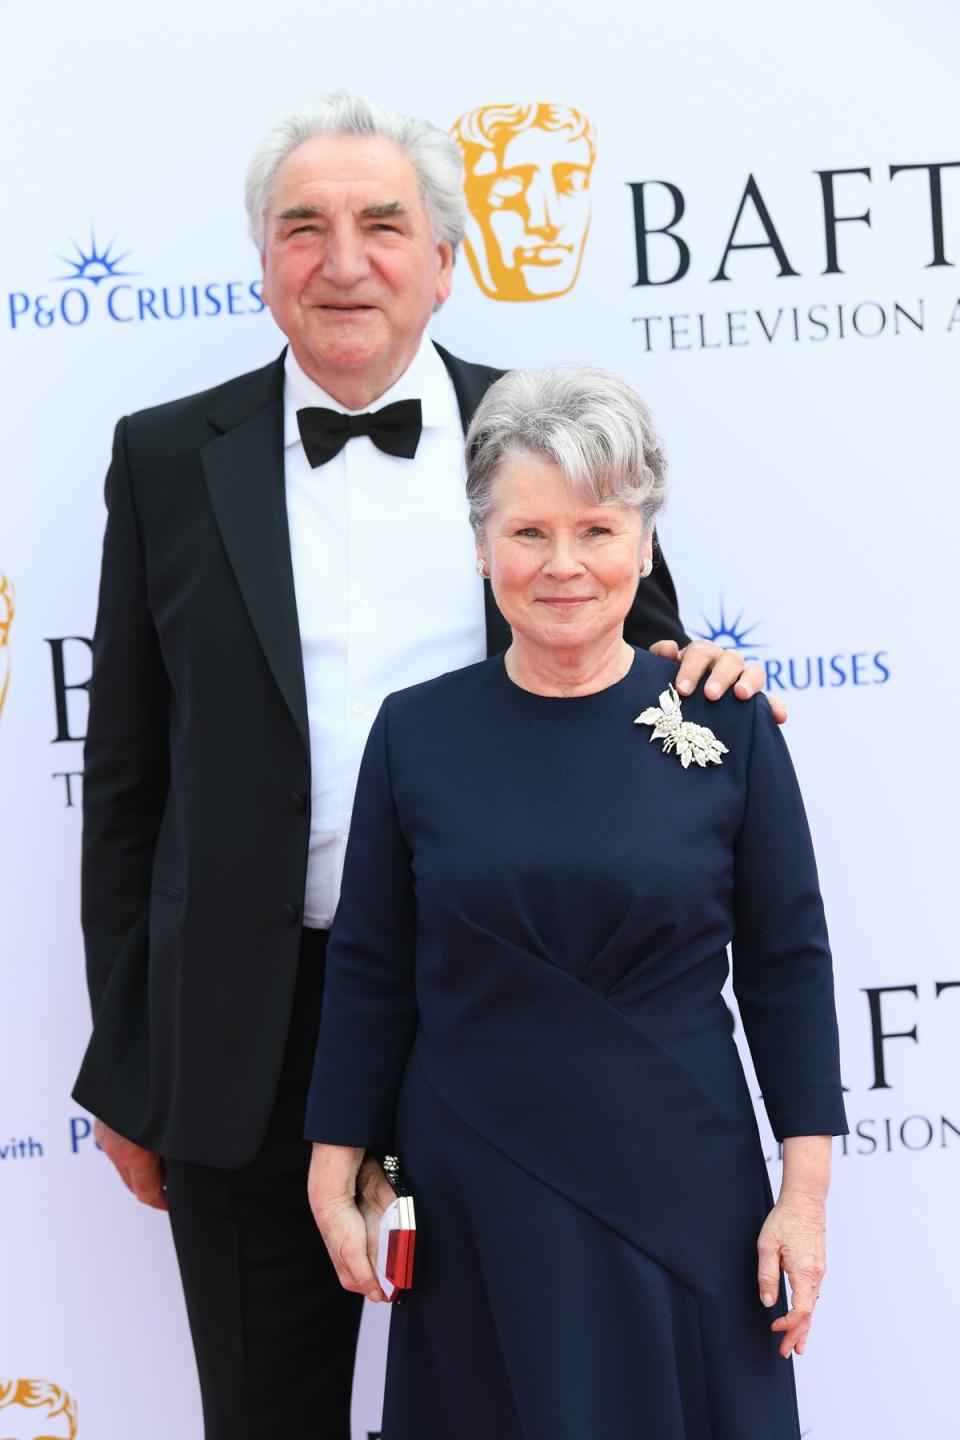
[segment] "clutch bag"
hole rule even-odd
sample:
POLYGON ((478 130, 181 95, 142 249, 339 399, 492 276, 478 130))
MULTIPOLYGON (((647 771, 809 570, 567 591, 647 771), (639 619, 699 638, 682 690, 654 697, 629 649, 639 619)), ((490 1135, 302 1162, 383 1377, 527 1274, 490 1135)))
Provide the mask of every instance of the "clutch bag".
POLYGON ((376 1270, 378 1282, 387 1300, 393 1303, 400 1301, 412 1288, 416 1237, 416 1218, 413 1197, 404 1191, 400 1178, 397 1157, 387 1156, 382 1161, 383 1169, 396 1193, 396 1197, 381 1216, 376 1270))

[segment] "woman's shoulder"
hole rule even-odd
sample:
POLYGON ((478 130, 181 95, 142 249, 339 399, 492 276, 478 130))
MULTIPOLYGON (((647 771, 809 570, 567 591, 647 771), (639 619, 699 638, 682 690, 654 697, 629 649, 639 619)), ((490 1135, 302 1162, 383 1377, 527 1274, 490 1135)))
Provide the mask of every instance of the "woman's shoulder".
POLYGON ((465 667, 451 671, 391 693, 384 702, 384 710, 391 724, 428 721, 432 717, 448 722, 451 711, 470 711, 474 706, 487 700, 503 665, 503 656, 497 655, 465 667))
POLYGON ((678 671, 678 664, 638 648, 633 674, 645 706, 655 706, 672 693, 679 700, 683 719, 709 728, 723 741, 729 733, 738 739, 753 731, 755 725, 773 721, 773 714, 766 695, 761 692, 748 700, 739 700, 732 688, 716 701, 706 697, 703 680, 690 695, 676 696, 674 688, 678 671))

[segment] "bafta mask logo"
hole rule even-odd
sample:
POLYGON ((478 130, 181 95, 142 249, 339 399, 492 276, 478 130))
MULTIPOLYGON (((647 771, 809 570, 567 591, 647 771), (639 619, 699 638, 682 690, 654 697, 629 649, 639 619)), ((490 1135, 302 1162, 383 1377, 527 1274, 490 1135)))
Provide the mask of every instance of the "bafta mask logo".
POLYGON ((58 1386, 46 1380, 0 1380, 0 1440, 75 1440, 78 1432, 77 1406, 74 1400, 58 1386))
POLYGON ((572 107, 542 104, 485 105, 462 116, 451 129, 463 152, 468 220, 464 249, 475 278, 485 294, 494 299, 514 302, 550 299, 571 291, 578 277, 590 223, 590 179, 595 157, 595 130, 587 117, 572 107))
POLYGON ((10 663, 9 636, 15 612, 13 583, 0 572, 0 715, 2 713, 9 685, 10 671, 10 663))

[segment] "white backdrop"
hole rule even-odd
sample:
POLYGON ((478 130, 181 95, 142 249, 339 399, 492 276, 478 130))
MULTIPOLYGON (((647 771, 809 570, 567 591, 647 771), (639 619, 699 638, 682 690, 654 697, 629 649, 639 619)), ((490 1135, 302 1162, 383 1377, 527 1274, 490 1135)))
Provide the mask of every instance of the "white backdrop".
MULTIPOLYGON (((625 374, 652 403, 672 461, 674 495, 660 531, 690 630, 744 638, 791 706, 788 736, 809 804, 835 950, 851 1139, 836 1146, 830 1268, 809 1354, 797 1364, 804 1431, 819 1440, 960 1436, 951 1368, 960 1110, 957 1081, 960 969, 948 922, 955 891, 955 662, 938 647, 953 618, 957 514, 956 353, 960 338, 960 176, 960 157, 955 57, 960 21, 952 4, 811 0, 796 14, 746 0, 678 6, 490 1, 482 8, 359 0, 337 12, 302 0, 103 3, 95 10, 57 4, 6 14, 2 125, 5 144, 0 332, 5 400, 0 556, 0 687, 10 678, 0 724, 2 1043, 0 1047, 0 1210, 4 1238, 0 1375, 46 1378, 75 1398, 81 1440, 200 1436, 198 1397, 166 1220, 132 1202, 95 1148, 69 1092, 89 1026, 78 921, 79 773, 89 659, 103 518, 102 483, 115 418, 265 363, 281 339, 256 297, 257 258, 244 232, 241 184, 249 149, 270 122, 296 102, 347 87, 450 124, 478 104, 545 101, 578 107, 597 127, 591 222, 578 281, 566 295, 532 304, 485 296, 464 259, 434 335, 466 358, 508 365, 595 361, 625 374), (669 234, 650 235, 643 286, 633 198, 643 195, 648 228, 670 223, 682 193, 689 271, 672 281, 681 251, 669 234), (835 214, 837 243, 830 266, 823 172, 835 171, 835 214), (724 274, 715 280, 751 175, 724 274)), ((354 1408, 356 1440, 378 1431, 383 1314, 367 1322, 354 1408)), ((27 1435, 37 1413, 2 1401, 0 1432, 27 1435)))

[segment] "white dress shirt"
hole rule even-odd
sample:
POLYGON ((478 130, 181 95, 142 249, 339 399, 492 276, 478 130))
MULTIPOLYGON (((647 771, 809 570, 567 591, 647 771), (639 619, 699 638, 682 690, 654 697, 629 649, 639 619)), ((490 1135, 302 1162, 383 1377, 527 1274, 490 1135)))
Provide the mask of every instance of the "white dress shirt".
POLYGON ((285 362, 284 427, 286 500, 308 705, 312 783, 311 831, 303 919, 306 926, 330 928, 338 899, 346 842, 362 751, 376 713, 387 693, 484 658, 486 652, 483 583, 478 577, 464 488, 463 431, 452 381, 432 343, 425 338, 405 374, 368 409, 375 410, 401 399, 420 398, 424 427, 414 460, 383 454, 367 436, 352 437, 334 459, 311 470, 300 438, 296 410, 317 405, 351 414, 307 377, 288 348, 285 362))

